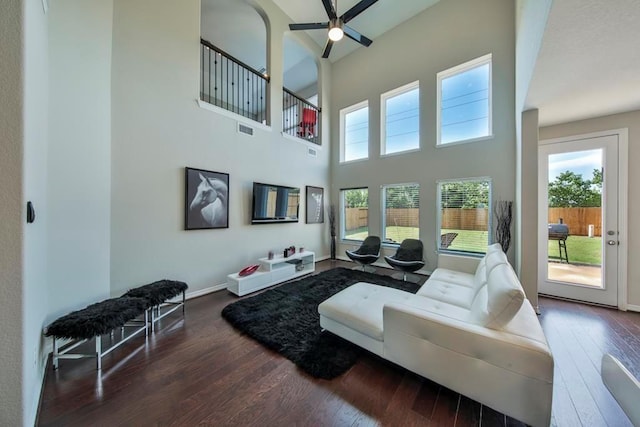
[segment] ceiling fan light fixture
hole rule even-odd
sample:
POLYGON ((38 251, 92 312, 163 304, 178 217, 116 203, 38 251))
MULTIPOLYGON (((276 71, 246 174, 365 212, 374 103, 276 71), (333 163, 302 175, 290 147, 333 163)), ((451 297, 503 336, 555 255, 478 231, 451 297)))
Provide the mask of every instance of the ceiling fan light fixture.
POLYGON ((334 22, 330 27, 328 34, 329 39, 335 42, 340 40, 344 37, 344 32, 339 22, 334 22))

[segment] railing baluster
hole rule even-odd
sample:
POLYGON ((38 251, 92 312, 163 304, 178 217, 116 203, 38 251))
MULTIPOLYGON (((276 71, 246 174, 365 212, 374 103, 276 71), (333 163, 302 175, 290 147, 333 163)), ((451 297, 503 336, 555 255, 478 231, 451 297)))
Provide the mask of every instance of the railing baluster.
POLYGON ((266 116, 266 86, 269 81, 268 77, 213 45, 207 41, 201 38, 201 59, 202 63, 201 88, 200 98, 204 101, 262 123, 266 116), (204 55, 207 48, 208 53, 204 55), (208 83, 208 87, 204 86, 208 83))
POLYGON ((321 110, 316 106, 283 87, 283 132, 293 136, 297 136, 315 144, 320 145, 318 134, 318 129, 321 110))
POLYGON ((218 76, 218 58, 217 54, 218 53, 214 54, 214 100, 213 104, 215 105, 217 97, 218 83, 217 74, 218 76))

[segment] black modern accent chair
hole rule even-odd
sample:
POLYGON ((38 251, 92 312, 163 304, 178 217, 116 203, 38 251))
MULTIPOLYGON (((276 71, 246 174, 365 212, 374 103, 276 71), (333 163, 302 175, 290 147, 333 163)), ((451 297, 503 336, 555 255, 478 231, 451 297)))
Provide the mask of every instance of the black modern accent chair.
POLYGON ((414 239, 404 239, 401 243, 394 256, 385 256, 385 261, 394 268, 403 272, 403 280, 407 281, 407 273, 416 271, 422 268, 426 264, 423 260, 423 244, 420 240, 414 239))
POLYGON ((346 250, 346 255, 355 262, 362 265, 362 270, 366 272, 366 266, 373 263, 378 260, 380 253, 381 239, 377 236, 368 236, 363 242, 361 246, 355 251, 346 250))

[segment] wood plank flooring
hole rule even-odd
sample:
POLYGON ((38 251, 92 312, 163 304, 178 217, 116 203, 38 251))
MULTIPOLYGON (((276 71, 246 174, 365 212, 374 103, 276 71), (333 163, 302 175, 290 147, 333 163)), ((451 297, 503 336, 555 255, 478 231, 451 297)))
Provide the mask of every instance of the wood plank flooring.
MULTIPOLYGON (((221 308, 238 299, 225 290, 188 301, 185 316, 175 313, 162 320, 159 329, 147 339, 134 339, 104 358, 102 373, 95 371, 95 360, 62 360, 57 371, 48 366, 37 424, 43 426, 376 426, 516 426, 522 424, 489 408, 370 354, 363 355, 345 375, 331 381, 314 379, 298 370, 292 363, 235 330, 220 316, 221 308)), ((622 426, 631 424, 600 380, 600 360, 604 352, 613 353, 640 379, 640 313, 621 313, 614 310, 542 298, 540 320, 554 355, 555 374, 552 424, 560 426, 622 426)), ((317 271, 354 264, 338 261, 324 261, 317 264, 317 271)), ((380 274, 389 274, 393 271, 378 268, 380 274)))

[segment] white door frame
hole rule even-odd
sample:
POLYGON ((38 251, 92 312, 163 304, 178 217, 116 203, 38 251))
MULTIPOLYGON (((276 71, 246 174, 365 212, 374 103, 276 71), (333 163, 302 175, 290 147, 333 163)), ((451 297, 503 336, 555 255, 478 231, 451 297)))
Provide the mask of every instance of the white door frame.
MULTIPOLYGON (((585 134, 574 135, 565 137, 549 139, 539 141, 539 146, 585 139, 617 135, 618 139, 618 174, 619 178, 618 185, 618 228, 619 232, 618 239, 619 243, 618 248, 618 273, 617 306, 619 310, 626 311, 628 307, 627 300, 628 295, 627 278, 628 246, 628 203, 627 199, 628 195, 628 128, 623 128, 606 131, 603 131, 585 134)), ((539 211, 543 208, 539 205, 539 211)), ((542 280, 541 276, 537 280, 542 280)))

